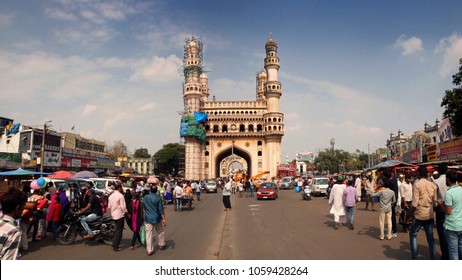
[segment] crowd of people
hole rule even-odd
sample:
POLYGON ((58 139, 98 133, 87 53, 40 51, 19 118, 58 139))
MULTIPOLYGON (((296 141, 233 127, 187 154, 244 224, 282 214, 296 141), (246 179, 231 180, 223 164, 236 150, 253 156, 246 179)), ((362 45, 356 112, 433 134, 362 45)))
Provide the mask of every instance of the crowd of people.
POLYGON ((379 229, 379 240, 389 240, 397 236, 399 223, 402 228, 402 232, 408 233, 411 253, 411 259, 419 259, 417 237, 420 229, 424 229, 429 250, 430 259, 436 259, 436 244, 433 232, 436 226, 442 260, 458 260, 462 255, 462 174, 448 168, 447 164, 443 163, 438 166, 438 170, 430 172, 426 166, 421 166, 415 171, 409 171, 401 173, 388 169, 380 169, 375 172, 357 176, 339 176, 330 180, 329 204, 332 205, 330 212, 334 218, 334 227, 337 231, 342 225, 347 225, 350 229, 354 229, 355 209, 358 201, 365 199, 365 210, 378 211, 379 229), (375 204, 380 205, 375 210, 375 204))
MULTIPOLYGON (((200 196, 206 182, 200 181, 159 180, 155 178, 148 183, 131 181, 128 187, 121 184, 112 186, 113 190, 107 198, 97 194, 94 189, 71 184, 68 191, 54 187, 52 183, 43 188, 32 190, 27 186, 22 190, 16 187, 11 187, 0 195, 2 210, 0 221, 0 256, 2 260, 20 258, 20 250, 28 251, 28 236, 32 230, 31 242, 38 242, 43 238, 50 237, 57 240, 58 228, 66 213, 70 212, 80 216, 80 222, 87 233, 84 238, 92 239, 95 234, 87 224, 92 221, 101 218, 105 212, 111 215, 116 225, 112 245, 114 252, 121 251, 120 244, 125 223, 132 232, 130 250, 135 250, 136 241, 145 245, 148 256, 154 253, 154 240, 157 233, 157 244, 160 250, 164 250, 166 246, 164 235, 166 220, 164 209, 165 204, 172 204, 177 211, 181 211, 185 198, 190 204, 195 200, 200 201, 200 196)), ((330 212, 334 217, 334 227, 337 231, 342 225, 354 230, 355 210, 359 201, 365 200, 365 210, 378 211, 379 240, 390 239, 397 236, 399 223, 403 232, 408 233, 412 260, 418 258, 417 238, 419 231, 423 228, 425 232, 431 259, 436 259, 436 244, 432 229, 436 226, 442 259, 460 259, 462 251, 462 174, 448 169, 447 164, 440 164, 437 171, 429 173, 427 168, 421 165, 416 172, 398 173, 388 169, 380 169, 375 172, 357 176, 338 176, 329 180, 328 202, 331 206, 330 212)), ((253 196, 254 186, 250 180, 235 181, 231 178, 217 180, 217 188, 222 189, 224 211, 232 210, 230 195, 235 194, 253 196)), ((309 186, 311 178, 297 182, 304 187, 309 186)))

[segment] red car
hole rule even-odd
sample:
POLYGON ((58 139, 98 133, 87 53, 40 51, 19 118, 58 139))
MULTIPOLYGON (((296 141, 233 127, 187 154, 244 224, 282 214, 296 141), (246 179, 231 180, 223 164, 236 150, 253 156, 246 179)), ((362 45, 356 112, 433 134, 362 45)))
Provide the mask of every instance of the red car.
POLYGON ((262 199, 271 199, 275 200, 278 196, 278 189, 275 183, 269 182, 263 182, 265 183, 261 183, 259 188, 257 192, 257 200, 262 199))

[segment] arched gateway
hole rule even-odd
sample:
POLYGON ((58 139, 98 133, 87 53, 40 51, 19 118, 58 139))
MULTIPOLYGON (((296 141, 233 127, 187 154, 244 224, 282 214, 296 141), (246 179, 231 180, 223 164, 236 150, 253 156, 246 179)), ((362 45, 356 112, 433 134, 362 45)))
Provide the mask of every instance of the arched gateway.
POLYGON ((216 101, 214 96, 213 101, 208 101, 209 94, 208 79, 203 70, 202 41, 194 36, 186 39, 184 50, 183 70, 184 78, 183 89, 184 111, 182 115, 180 134, 185 139, 185 179, 192 180, 202 180, 225 176, 242 168, 250 177, 268 169, 270 177, 276 176, 277 167, 281 161, 281 141, 284 134, 284 116, 279 110, 279 100, 282 93, 282 83, 278 80, 279 60, 277 52, 277 45, 271 35, 265 46, 266 54, 264 61, 264 70, 256 75, 256 99, 249 101, 216 101))

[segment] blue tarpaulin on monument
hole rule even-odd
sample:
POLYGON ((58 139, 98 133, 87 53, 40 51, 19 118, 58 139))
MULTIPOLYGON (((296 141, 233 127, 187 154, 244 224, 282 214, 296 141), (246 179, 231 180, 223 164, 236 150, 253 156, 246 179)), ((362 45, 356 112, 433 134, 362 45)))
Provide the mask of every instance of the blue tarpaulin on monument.
POLYGON ((195 117, 196 121, 196 122, 200 123, 204 123, 206 122, 208 118, 208 114, 206 113, 194 112, 195 117))

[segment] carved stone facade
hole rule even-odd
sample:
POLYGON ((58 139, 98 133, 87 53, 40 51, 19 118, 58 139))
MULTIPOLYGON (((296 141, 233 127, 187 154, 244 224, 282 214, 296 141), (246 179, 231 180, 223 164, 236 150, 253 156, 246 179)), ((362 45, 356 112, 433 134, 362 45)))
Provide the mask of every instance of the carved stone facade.
POLYGON ((186 39, 185 51, 183 65, 183 72, 185 80, 183 85, 184 109, 183 118, 192 118, 195 112, 207 113, 207 122, 190 124, 205 130, 205 140, 193 133, 182 134, 185 140, 185 178, 190 180, 207 179, 225 176, 240 169, 252 176, 266 170, 270 171, 268 179, 277 175, 277 167, 281 162, 281 141, 284 134, 284 114, 279 111, 279 103, 282 92, 282 83, 278 80, 279 60, 277 49, 277 43, 270 37, 265 46, 266 54, 264 61, 264 70, 256 76, 256 99, 251 101, 216 101, 214 96, 213 101, 208 101, 209 92, 207 76, 203 73, 202 48, 202 41, 194 37, 186 39))

